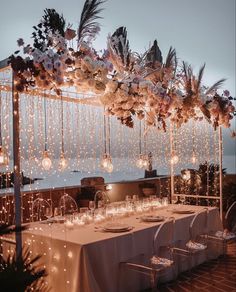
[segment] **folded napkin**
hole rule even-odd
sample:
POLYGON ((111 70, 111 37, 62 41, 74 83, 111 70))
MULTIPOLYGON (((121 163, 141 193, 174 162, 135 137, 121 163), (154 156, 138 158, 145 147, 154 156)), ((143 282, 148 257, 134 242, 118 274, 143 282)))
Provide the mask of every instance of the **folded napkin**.
POLYGON ((195 250, 203 250, 207 248, 207 246, 201 243, 196 242, 189 240, 191 241, 187 242, 186 246, 190 249, 195 250))
POLYGON ((165 267, 168 267, 172 265, 173 263, 173 261, 166 258, 156 257, 158 256, 153 256, 151 259, 151 263, 155 265, 161 265, 165 267))
POLYGON ((236 234, 235 233, 224 230, 225 231, 217 231, 215 234, 216 237, 221 238, 228 240, 231 239, 236 238, 236 234))

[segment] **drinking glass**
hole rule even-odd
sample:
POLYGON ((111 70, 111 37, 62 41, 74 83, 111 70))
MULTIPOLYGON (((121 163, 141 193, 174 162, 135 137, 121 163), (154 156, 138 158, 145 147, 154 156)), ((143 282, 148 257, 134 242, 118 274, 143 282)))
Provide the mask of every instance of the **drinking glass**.
POLYGON ((177 195, 173 195, 171 198, 172 202, 172 204, 177 204, 178 202, 178 196, 177 195))
POLYGON ((131 195, 126 195, 125 200, 125 201, 130 202, 132 200, 131 195))
POLYGON ((46 206, 45 212, 45 216, 47 219, 52 217, 52 212, 51 208, 47 208, 46 206))
POLYGON ((61 215, 58 207, 55 207, 54 210, 54 217, 60 216, 61 215))
POLYGON ((168 206, 168 197, 163 197, 162 200, 162 205, 164 206, 168 206))
POLYGON ((185 201, 185 196, 184 195, 180 195, 180 200, 182 204, 183 205, 185 201))
POLYGON ((135 202, 139 200, 139 196, 137 195, 133 195, 132 199, 134 203, 135 202))
POLYGON ((88 207, 82 207, 78 210, 80 210, 80 213, 85 213, 89 210, 88 207))
POLYGON ((91 210, 95 209, 95 202, 93 201, 89 201, 89 209, 91 210))

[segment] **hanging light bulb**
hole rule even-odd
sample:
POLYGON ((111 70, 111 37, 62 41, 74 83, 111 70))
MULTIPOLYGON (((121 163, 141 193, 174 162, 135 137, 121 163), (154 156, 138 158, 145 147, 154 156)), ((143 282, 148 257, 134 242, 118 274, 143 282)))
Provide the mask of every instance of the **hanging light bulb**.
POLYGON ((171 160, 171 164, 177 164, 179 160, 179 158, 175 152, 173 152, 172 155, 171 160))
POLYGON ((105 153, 102 158, 101 162, 101 166, 104 170, 105 169, 108 167, 109 162, 108 155, 105 153))
POLYGON ((143 156, 144 155, 140 154, 139 157, 136 162, 136 166, 139 168, 142 168, 143 166, 143 156))
POLYGON ((110 157, 107 168, 106 169, 107 172, 110 173, 113 171, 113 165, 110 157))
POLYGON ((6 152, 2 146, 0 146, 0 166, 7 165, 9 161, 8 157, 6 153, 6 152))
POLYGON ((196 164, 197 160, 197 158, 195 154, 195 152, 193 152, 191 159, 192 163, 195 164, 196 164))
POLYGON ((64 151, 63 153, 62 151, 60 157, 59 166, 60 170, 64 170, 68 165, 68 163, 65 157, 64 151))
POLYGON ((147 169, 145 168, 147 168, 149 163, 148 161, 148 157, 149 156, 145 155, 143 157, 143 168, 147 169))
POLYGON ((45 170, 49 170, 51 168, 52 164, 52 162, 49 156, 47 151, 44 151, 43 156, 42 165, 45 170))

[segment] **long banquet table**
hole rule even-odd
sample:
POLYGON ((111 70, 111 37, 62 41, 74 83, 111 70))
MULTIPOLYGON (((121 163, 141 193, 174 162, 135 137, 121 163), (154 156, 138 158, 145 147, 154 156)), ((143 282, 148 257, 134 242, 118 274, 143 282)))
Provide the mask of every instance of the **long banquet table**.
MULTIPOLYGON (((82 227, 67 228, 64 224, 54 224, 50 225, 41 223, 35 223, 31 224, 30 229, 23 233, 24 243, 29 247, 33 254, 42 254, 41 259, 47 270, 49 275, 47 279, 50 291, 65 292, 94 292, 137 291, 146 287, 147 282, 133 273, 122 273, 119 268, 119 263, 127 260, 142 253, 147 254, 152 251, 152 244, 153 236, 157 228, 160 223, 153 223, 141 222, 137 214, 118 220, 133 226, 133 229, 127 232, 119 233, 113 233, 103 232, 95 227, 94 223, 89 224, 82 227)), ((189 226, 194 214, 175 214, 171 212, 173 205, 167 207, 154 212, 167 218, 171 216, 175 217, 174 240, 176 243, 185 242, 189 239, 189 226)), ((208 224, 212 232, 222 228, 220 219, 218 209, 213 207, 209 207, 208 224)), ((196 212, 203 210, 203 207, 197 206, 187 206, 196 212)), ((204 257, 201 261, 205 261, 204 257)))

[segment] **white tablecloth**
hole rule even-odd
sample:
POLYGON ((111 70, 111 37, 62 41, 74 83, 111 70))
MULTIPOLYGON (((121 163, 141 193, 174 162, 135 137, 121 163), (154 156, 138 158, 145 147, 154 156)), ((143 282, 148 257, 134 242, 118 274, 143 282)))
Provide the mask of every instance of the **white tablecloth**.
MULTIPOLYGON (((130 274, 122 274, 119 269, 119 263, 126 260, 143 253, 151 253, 153 236, 157 228, 160 223, 145 223, 137 219, 138 215, 134 215, 127 218, 123 218, 118 220, 133 226, 132 231, 121 233, 107 233, 96 229, 94 224, 90 224, 82 227, 75 227, 72 229, 65 228, 64 224, 52 224, 51 226, 41 223, 35 223, 31 225, 31 229, 23 233, 24 243, 28 245, 33 254, 42 254, 41 262, 45 265, 49 275, 47 280, 52 292, 99 292, 136 291, 144 288, 146 284, 142 279, 130 274)), ((170 211, 174 206, 170 206, 161 210, 155 211, 158 215, 167 217, 174 216, 175 218, 174 238, 175 242, 186 242, 189 238, 189 226, 194 214, 175 214, 170 211)), ((209 208, 208 225, 213 232, 222 228, 218 210, 215 208, 209 208)), ((197 206, 185 206, 197 212, 204 209, 203 207, 197 206)))

